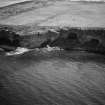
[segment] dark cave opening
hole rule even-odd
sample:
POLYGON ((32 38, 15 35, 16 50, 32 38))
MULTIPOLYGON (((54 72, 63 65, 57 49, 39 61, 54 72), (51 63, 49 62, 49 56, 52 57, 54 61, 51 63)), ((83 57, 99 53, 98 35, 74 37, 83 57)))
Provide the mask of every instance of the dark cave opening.
POLYGON ((90 52, 101 54, 105 54, 105 48, 102 43, 101 43, 99 39, 92 38, 91 40, 87 41, 84 43, 82 44, 84 45, 81 45, 82 48, 87 51, 90 52))
MULTIPOLYGON (((10 31, 6 29, 2 29, 1 31, 0 29, 0 48, 3 49, 3 50, 9 52, 7 51, 12 51, 16 50, 17 47, 23 47, 31 49, 30 47, 24 46, 25 42, 26 44, 31 46, 31 43, 34 47, 33 46, 34 50, 36 48, 43 48, 47 47, 48 44, 51 47, 58 47, 65 50, 66 51, 84 51, 88 52, 101 54, 105 54, 105 48, 102 43, 102 41, 96 37, 94 37, 92 36, 91 39, 86 39, 85 37, 85 41, 80 40, 80 36, 81 38, 83 33, 84 36, 91 35, 89 36, 94 35, 97 35, 97 32, 93 30, 92 33, 90 30, 85 32, 85 30, 78 30, 80 29, 75 30, 69 29, 65 31, 60 30, 59 33, 58 37, 55 36, 56 38, 53 40, 50 39, 52 38, 48 37, 51 36, 49 32, 49 34, 47 32, 45 33, 49 35, 50 36, 45 36, 45 38, 43 33, 39 36, 43 36, 43 39, 46 39, 41 41, 40 43, 41 39, 42 38, 37 37, 37 35, 33 34, 33 37, 30 34, 28 38, 24 34, 24 38, 21 36, 12 31, 10 31), (29 37, 31 37, 33 38, 31 38, 29 37), (33 43, 32 41, 33 39, 33 43), (37 45, 38 43, 38 47, 37 45), (39 40, 39 43, 38 41, 39 40)), ((53 37, 54 35, 55 35, 54 33, 53 37)), ((102 32, 103 34, 103 31, 102 32)))
POLYGON ((72 32, 69 33, 67 38, 70 40, 78 40, 78 37, 76 33, 72 32))
POLYGON ((97 49, 97 48, 100 43, 101 42, 97 39, 92 38, 91 40, 90 38, 90 40, 83 43, 83 47, 87 48, 88 49, 97 49))
POLYGON ((20 47, 20 39, 19 35, 16 34, 16 33, 6 30, 1 30, 0 33, 0 48, 4 50, 5 51, 11 51, 15 50, 19 45, 20 47))

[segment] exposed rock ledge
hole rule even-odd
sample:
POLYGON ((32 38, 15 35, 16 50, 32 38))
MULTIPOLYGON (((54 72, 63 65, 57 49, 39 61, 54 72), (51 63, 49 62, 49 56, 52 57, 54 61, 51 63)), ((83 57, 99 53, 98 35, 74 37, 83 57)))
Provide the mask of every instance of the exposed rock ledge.
POLYGON ((104 54, 105 52, 105 29, 99 28, 94 28, 88 29, 90 28, 83 28, 85 29, 74 27, 76 28, 70 28, 66 27, 62 28, 54 28, 48 27, 43 30, 45 31, 37 31, 37 32, 33 34, 21 35, 8 28, 4 27, 3 26, 0 30, 0 48, 6 51, 12 51, 16 49, 18 47, 23 47, 31 49, 38 48, 42 48, 48 46, 46 45, 53 46, 51 47, 57 46, 66 50, 83 50, 87 51, 100 53, 104 54))

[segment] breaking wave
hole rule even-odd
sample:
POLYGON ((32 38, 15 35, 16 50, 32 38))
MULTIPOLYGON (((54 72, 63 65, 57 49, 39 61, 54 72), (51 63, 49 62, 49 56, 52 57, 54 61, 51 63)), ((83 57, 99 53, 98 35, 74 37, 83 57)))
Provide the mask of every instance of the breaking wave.
POLYGON ((7 56, 17 55, 24 54, 26 52, 28 52, 34 50, 44 52, 57 51, 64 50, 58 47, 50 47, 48 44, 46 47, 42 48, 28 49, 29 48, 17 47, 18 48, 14 51, 11 51, 6 53, 7 56))

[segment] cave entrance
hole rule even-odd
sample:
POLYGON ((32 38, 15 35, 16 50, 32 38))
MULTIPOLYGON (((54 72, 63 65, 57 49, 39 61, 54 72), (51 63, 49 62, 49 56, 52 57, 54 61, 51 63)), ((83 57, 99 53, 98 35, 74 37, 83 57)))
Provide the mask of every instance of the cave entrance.
POLYGON ((20 39, 19 35, 18 35, 13 32, 12 32, 5 30, 1 30, 0 33, 0 48, 4 50, 5 51, 10 51, 14 50, 19 46, 21 45, 19 43, 21 42, 19 41, 20 39))
POLYGON ((72 32, 71 31, 68 35, 67 39, 72 40, 78 40, 78 37, 76 33, 72 32))

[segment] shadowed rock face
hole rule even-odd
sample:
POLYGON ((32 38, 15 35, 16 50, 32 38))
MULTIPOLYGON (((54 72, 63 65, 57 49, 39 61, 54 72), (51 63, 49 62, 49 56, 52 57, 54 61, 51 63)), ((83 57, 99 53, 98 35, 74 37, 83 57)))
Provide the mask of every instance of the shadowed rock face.
POLYGON ((4 49, 5 51, 9 51, 17 49, 15 48, 18 47, 20 42, 19 43, 20 38, 19 40, 19 35, 18 35, 13 32, 8 31, 4 30, 1 30, 0 33, 0 48, 4 49))
POLYGON ((82 46, 83 48, 91 52, 92 52, 96 53, 94 52, 99 53, 101 54, 102 52, 104 55, 105 51, 105 48, 101 42, 97 39, 93 38, 94 39, 90 39, 90 40, 85 42, 82 46))
POLYGON ((53 31, 50 30, 50 29, 45 32, 39 33, 28 35, 19 35, 14 32, 3 30, 0 31, 0 44, 1 48, 2 48, 8 51, 16 49, 16 47, 25 47, 31 49, 38 48, 42 48, 47 46, 48 45, 53 47, 57 47, 55 46, 62 48, 66 50, 82 50, 91 52, 103 54, 105 53, 105 41, 104 43, 105 37, 105 30, 103 29, 83 29, 73 28, 72 28, 65 29, 61 29, 53 31))
POLYGON ((104 41, 105 39, 105 34, 104 30, 89 30, 73 29, 67 29, 69 30, 64 31, 66 30, 60 30, 59 37, 53 41, 48 43, 50 44, 48 45, 55 47, 53 46, 57 46, 66 50, 82 50, 90 52, 99 53, 101 54, 102 52, 104 55, 105 49, 104 51, 105 47, 104 41))

